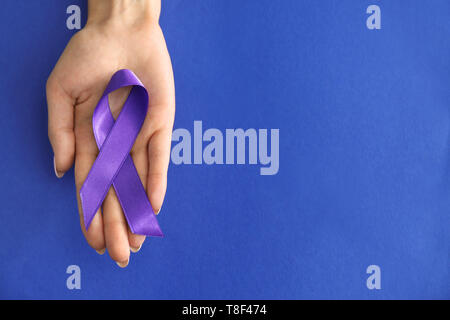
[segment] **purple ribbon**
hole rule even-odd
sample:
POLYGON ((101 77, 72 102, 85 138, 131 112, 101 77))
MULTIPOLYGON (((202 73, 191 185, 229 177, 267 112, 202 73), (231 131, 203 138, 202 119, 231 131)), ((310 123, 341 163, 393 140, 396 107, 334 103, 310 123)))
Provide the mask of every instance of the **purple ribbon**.
POLYGON ((132 233, 150 236, 163 236, 155 215, 130 155, 130 151, 146 117, 148 106, 148 94, 143 84, 132 71, 124 69, 116 72, 112 77, 93 113, 93 129, 96 142, 99 149, 99 153, 80 191, 81 202, 86 229, 88 229, 96 213, 100 207, 111 185, 113 185, 132 233), (117 119, 113 118, 108 101, 108 94, 118 89, 127 86, 132 86, 130 93, 117 119))

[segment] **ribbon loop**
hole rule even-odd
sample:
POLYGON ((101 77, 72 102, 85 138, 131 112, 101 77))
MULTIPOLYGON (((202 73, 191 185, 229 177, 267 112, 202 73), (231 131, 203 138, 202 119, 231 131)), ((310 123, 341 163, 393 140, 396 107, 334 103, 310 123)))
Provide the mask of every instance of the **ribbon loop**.
POLYGON ((88 229, 96 213, 100 207, 111 185, 113 185, 129 226, 133 233, 151 236, 163 236, 155 215, 130 155, 130 151, 146 117, 148 106, 148 94, 143 84, 131 70, 124 69, 116 72, 112 77, 94 111, 92 122, 95 139, 99 149, 99 153, 80 191, 80 196, 86 229, 88 229), (132 86, 130 93, 118 117, 114 119, 109 106, 108 94, 118 89, 127 86, 132 86))

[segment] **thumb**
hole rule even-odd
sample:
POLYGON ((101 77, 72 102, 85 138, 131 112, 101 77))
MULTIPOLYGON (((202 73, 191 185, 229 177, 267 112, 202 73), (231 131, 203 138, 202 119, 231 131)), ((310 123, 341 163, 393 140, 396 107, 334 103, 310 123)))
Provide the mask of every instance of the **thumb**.
POLYGON ((74 120, 74 106, 75 100, 66 93, 59 82, 53 77, 51 75, 47 82, 46 89, 48 109, 48 135, 54 154, 54 167, 56 176, 60 178, 72 167, 74 159, 75 149, 74 120))

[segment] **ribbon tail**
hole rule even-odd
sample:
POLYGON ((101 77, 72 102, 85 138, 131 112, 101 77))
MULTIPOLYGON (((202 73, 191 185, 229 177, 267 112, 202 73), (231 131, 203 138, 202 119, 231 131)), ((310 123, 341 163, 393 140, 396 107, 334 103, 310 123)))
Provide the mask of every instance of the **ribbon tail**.
POLYGON ((120 203, 122 207, 129 226, 133 233, 149 236, 163 237, 163 234, 158 223, 154 212, 143 187, 131 157, 128 155, 123 165, 114 180, 113 184, 120 203))
MULTIPOLYGON (((100 206, 103 201, 104 197, 102 198, 98 196, 93 196, 91 193, 88 197, 85 191, 84 184, 80 191, 80 196, 82 211, 83 213, 84 223, 86 230, 88 230, 92 221, 100 206)), ((90 194, 91 192, 92 194, 92 188, 91 190, 90 194)))

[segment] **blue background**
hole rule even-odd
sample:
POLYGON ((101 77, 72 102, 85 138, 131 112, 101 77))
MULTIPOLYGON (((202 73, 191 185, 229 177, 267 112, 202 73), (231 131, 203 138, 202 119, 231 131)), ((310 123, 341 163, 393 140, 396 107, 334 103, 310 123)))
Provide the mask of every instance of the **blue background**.
POLYGON ((416 298, 450 298, 449 259, 450 157, 449 141, 450 63, 450 2, 446 0, 396 1, 363 0, 163 1, 161 22, 173 63, 176 86, 177 112, 174 128, 193 129, 193 120, 203 120, 203 128, 280 128, 280 170, 276 176, 259 176, 259 165, 170 165, 166 198, 159 220, 166 237, 147 239, 140 253, 132 255, 129 266, 122 271, 106 256, 99 256, 86 244, 79 226, 72 169, 61 181, 54 176, 51 149, 47 137, 45 81, 74 31, 66 29, 67 5, 80 4, 86 21, 86 3, 77 1, 3 1, 0 10, 1 67, 0 88, 0 201, 0 298, 25 298, 278 299, 345 298, 369 299, 416 298), (382 30, 366 29, 366 8, 373 3, 382 7, 382 30), (81 290, 66 289, 66 267, 72 264, 81 266, 81 290), (366 268, 373 263, 381 267, 381 290, 366 289, 366 268))

